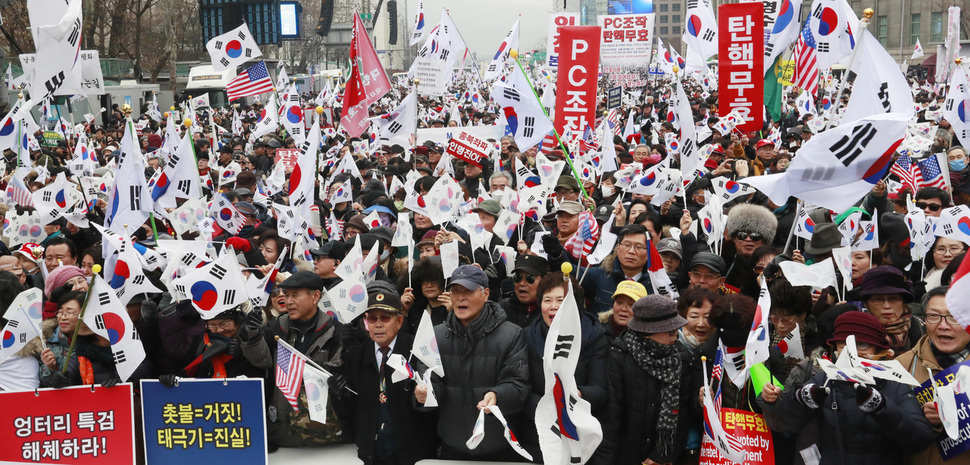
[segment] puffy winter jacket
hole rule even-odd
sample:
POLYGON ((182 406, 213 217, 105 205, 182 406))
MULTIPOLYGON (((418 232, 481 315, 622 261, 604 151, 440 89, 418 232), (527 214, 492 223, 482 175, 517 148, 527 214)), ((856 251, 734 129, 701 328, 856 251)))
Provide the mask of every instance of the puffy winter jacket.
MULTIPOLYGON (((819 437, 817 445, 821 454, 821 463, 829 465, 888 465, 905 463, 906 454, 919 452, 929 445, 935 433, 923 415, 921 407, 910 386, 891 381, 877 380, 876 387, 886 400, 885 410, 875 414, 867 414, 858 408, 855 388, 847 382, 835 381, 828 384, 831 390, 817 410, 803 406, 795 400, 795 391, 787 391, 778 403, 767 407, 771 414, 765 416, 770 429, 795 433, 816 417, 819 422, 819 437)), ((825 383, 826 373, 818 373, 810 381, 820 386, 825 383)))
POLYGON ((435 333, 445 374, 444 378, 432 377, 433 388, 439 404, 438 434, 444 444, 453 449, 475 455, 495 453, 510 447, 504 436, 503 426, 492 416, 486 414, 485 437, 476 449, 470 451, 465 444, 471 434, 479 414, 477 405, 488 392, 495 392, 498 405, 514 432, 519 424, 519 417, 529 393, 529 374, 524 330, 507 320, 504 310, 494 302, 487 301, 479 317, 464 327, 453 312, 448 314, 445 323, 435 326, 435 333))

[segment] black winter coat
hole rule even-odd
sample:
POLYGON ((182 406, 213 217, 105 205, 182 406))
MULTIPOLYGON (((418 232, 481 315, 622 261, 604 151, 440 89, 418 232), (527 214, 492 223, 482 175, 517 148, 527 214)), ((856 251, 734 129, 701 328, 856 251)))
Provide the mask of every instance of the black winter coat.
MULTIPOLYGON (((375 450, 376 434, 379 423, 380 368, 375 355, 375 344, 369 341, 358 345, 348 352, 345 362, 345 374, 349 387, 357 393, 353 400, 339 403, 339 413, 346 427, 354 433, 354 440, 358 448, 358 457, 366 464, 373 463, 376 457, 375 450)), ((414 399, 415 381, 407 380, 391 383, 391 367, 385 367, 385 393, 391 416, 390 422, 395 445, 395 452, 400 465, 414 464, 418 460, 434 458, 438 441, 434 430, 437 416, 436 412, 422 412, 417 409, 414 399)), ((392 353, 408 358, 413 344, 413 336, 399 332, 392 353)))
POLYGON ((618 337, 612 345, 607 365, 609 392, 608 414, 604 426, 604 439, 594 459, 597 464, 639 465, 648 458, 659 463, 676 462, 685 448, 691 419, 697 417, 691 412, 698 408, 697 394, 702 383, 697 377, 696 371, 691 368, 689 351, 678 342, 676 344, 681 356, 680 399, 673 447, 664 455, 656 445, 656 427, 659 421, 659 413, 662 385, 661 381, 648 375, 638 364, 622 339, 618 337))
MULTIPOLYGON (((582 339, 579 359, 575 373, 576 385, 581 393, 583 399, 590 403, 592 413, 602 423, 605 417, 605 408, 608 402, 608 392, 606 368, 609 346, 602 327, 587 314, 581 314, 581 323, 582 339)), ((539 439, 536 427, 529 420, 534 419, 538 402, 546 392, 543 355, 547 335, 549 329, 540 315, 525 329, 528 352, 531 390, 523 416, 526 420, 517 438, 532 452, 538 450, 539 439)))
MULTIPOLYGON (((812 420, 817 418, 819 423, 817 444, 821 454, 821 463, 835 465, 888 465, 905 463, 906 454, 914 454, 928 446, 935 433, 925 417, 911 387, 900 383, 877 379, 876 387, 886 399, 886 408, 878 414, 867 414, 859 409, 856 399, 856 391, 850 383, 838 381, 829 383, 831 391, 818 410, 811 409, 800 404, 795 400, 794 391, 787 391, 778 403, 767 408, 772 412, 766 418, 771 429, 789 432, 798 432, 812 420)), ((820 386, 825 383, 826 373, 818 373, 810 381, 820 386)))
POLYGON ((485 438, 473 452, 465 446, 479 415, 477 405, 488 392, 495 392, 498 405, 513 431, 518 430, 520 413, 524 407, 529 391, 528 358, 523 330, 507 320, 505 312, 495 302, 487 301, 479 317, 464 327, 454 313, 449 313, 445 323, 435 326, 435 334, 442 360, 445 377, 432 376, 432 385, 439 404, 438 434, 443 444, 455 450, 475 455, 509 451, 511 447, 504 437, 504 428, 492 415, 486 415, 485 438))

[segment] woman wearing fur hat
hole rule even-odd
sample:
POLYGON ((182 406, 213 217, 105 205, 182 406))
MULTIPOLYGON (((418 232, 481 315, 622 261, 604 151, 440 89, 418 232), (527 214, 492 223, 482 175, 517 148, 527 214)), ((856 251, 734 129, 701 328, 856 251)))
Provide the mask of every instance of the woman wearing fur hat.
POLYGON ((757 299, 760 289, 752 260, 752 255, 758 247, 772 243, 778 225, 778 221, 771 211, 761 205, 747 204, 741 204, 732 208, 728 213, 728 217, 725 229, 726 237, 721 255, 727 264, 727 272, 725 282, 723 286, 727 293, 742 293, 757 299))

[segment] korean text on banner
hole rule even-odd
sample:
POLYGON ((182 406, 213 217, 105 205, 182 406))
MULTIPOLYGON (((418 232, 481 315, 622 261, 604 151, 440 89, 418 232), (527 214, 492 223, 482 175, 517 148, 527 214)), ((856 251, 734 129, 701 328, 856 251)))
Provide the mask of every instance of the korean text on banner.
POLYGON ((146 465, 181 463, 209 463, 264 464, 268 462, 264 413, 263 379, 182 379, 176 386, 169 388, 154 380, 142 380, 141 385, 146 465))
POLYGON ((132 384, 120 384, 111 388, 81 386, 58 389, 42 389, 34 391, 0 393, 0 404, 5 405, 0 411, 0 449, 0 463, 12 463, 39 462, 51 464, 61 463, 78 465, 93 464, 135 464, 132 384))
POLYGON ((600 47, 599 26, 571 26, 560 28, 560 38, 561 52, 556 95, 555 127, 559 134, 563 134, 567 129, 576 134, 582 134, 587 126, 596 126, 597 86, 598 62, 600 47))
POLYGON ((488 159, 488 155, 491 144, 484 140, 462 131, 457 137, 450 139, 447 148, 447 153, 455 157, 470 163, 481 168, 488 159))
POLYGON ((565 26, 574 26, 578 25, 580 20, 579 13, 558 12, 550 14, 550 22, 547 43, 547 59, 546 66, 552 68, 558 67, 560 51, 560 27, 565 26))
POLYGON ((646 68, 651 59, 653 34, 655 19, 655 14, 629 14, 627 15, 603 15, 599 16, 602 37, 601 46, 601 59, 603 66, 637 67, 646 68))
POLYGON ((291 169, 296 165, 299 156, 302 151, 299 149, 276 149, 275 156, 275 163, 282 163, 286 168, 291 169))
MULTIPOLYGON (((970 450, 970 402, 967 393, 957 392, 955 396, 958 412, 960 437, 955 440, 948 437, 945 431, 940 432, 934 439, 944 462, 970 450)), ((934 375, 937 384, 944 386, 951 384, 960 368, 966 366, 970 366, 970 360, 955 365, 934 375)), ((934 391, 931 387, 931 381, 927 380, 918 387, 914 387, 914 394, 921 405, 930 402, 934 402, 934 391)))
MULTIPOLYGON (((774 465, 774 452, 770 432, 762 415, 756 413, 728 408, 722 408, 721 413, 723 426, 726 433, 736 438, 743 446, 746 465, 774 465)), ((734 465, 732 461, 721 457, 711 438, 704 433, 700 457, 700 465, 734 465)))
POLYGON ((762 111, 764 96, 763 92, 764 82, 763 74, 764 44, 763 4, 759 2, 721 5, 718 13, 719 29, 719 91, 720 97, 719 116, 722 117, 735 110, 743 116, 746 121, 736 128, 744 132, 757 131, 762 128, 764 116, 762 111))

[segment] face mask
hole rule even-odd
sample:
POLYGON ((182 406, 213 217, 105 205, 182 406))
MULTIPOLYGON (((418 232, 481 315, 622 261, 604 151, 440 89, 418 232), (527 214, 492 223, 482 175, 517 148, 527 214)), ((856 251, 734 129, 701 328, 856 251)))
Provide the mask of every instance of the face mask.
POLYGON ((386 250, 386 249, 381 252, 379 261, 383 262, 384 261, 388 259, 389 255, 389 250, 386 250))
POLYGON ((505 195, 505 190, 503 189, 501 190, 497 190, 491 193, 490 194, 490 195, 494 201, 495 200, 501 203, 505 195))
POLYGON ((949 164, 951 171, 960 172, 967 168, 967 163, 965 159, 958 159, 949 162, 949 164))
POLYGON ((603 185, 605 186, 601 186, 601 191, 603 198, 607 198, 613 195, 614 191, 614 187, 612 186, 607 186, 603 185))

